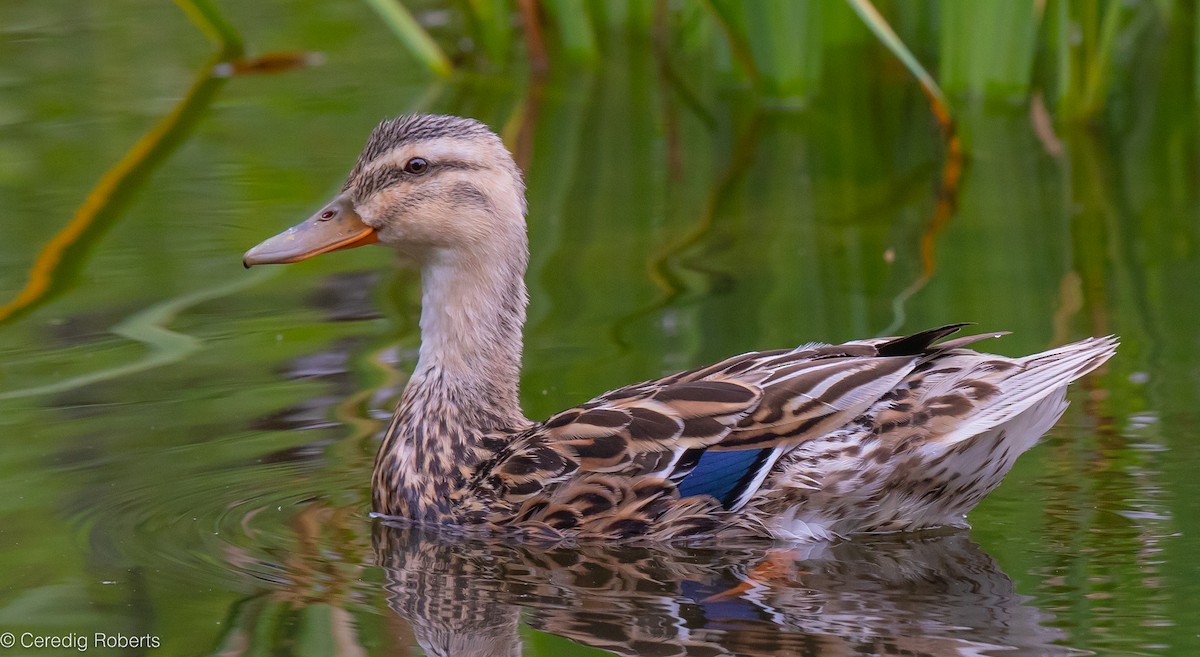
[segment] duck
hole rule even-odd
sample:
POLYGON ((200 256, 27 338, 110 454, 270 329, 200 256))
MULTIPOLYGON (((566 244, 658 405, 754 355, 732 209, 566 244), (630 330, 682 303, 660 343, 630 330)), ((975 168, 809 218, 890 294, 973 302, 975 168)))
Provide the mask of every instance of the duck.
POLYGON ((416 114, 385 120, 375 127, 337 195, 308 219, 248 250, 242 259, 245 267, 296 262, 334 251, 380 243, 419 267, 421 281, 420 348, 416 364, 380 444, 370 482, 374 516, 427 528, 547 542, 624 541, 662 543, 754 538, 799 542, 840 540, 854 535, 966 526, 966 514, 1000 484, 1017 459, 1058 421, 1067 406, 1066 386, 1106 363, 1119 345, 1115 336, 1094 337, 1016 359, 967 348, 1001 332, 951 338, 966 324, 951 324, 906 335, 742 353, 717 363, 612 390, 540 422, 528 420, 521 411, 518 389, 528 294, 524 278, 529 261, 524 176, 499 136, 481 121, 456 116, 416 114))

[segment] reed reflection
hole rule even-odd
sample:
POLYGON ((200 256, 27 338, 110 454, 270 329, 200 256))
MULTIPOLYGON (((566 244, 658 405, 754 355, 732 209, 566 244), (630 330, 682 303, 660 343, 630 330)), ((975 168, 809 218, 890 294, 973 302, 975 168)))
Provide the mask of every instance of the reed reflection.
POLYGON ((522 654, 519 623, 620 655, 989 655, 1066 655, 1075 652, 1059 644, 1065 633, 1048 625, 1052 618, 1015 592, 1013 582, 990 556, 961 532, 893 539, 815 545, 787 551, 752 545, 718 550, 592 546, 547 550, 496 543, 441 538, 403 527, 379 526, 374 537, 378 563, 385 570, 388 606, 411 625, 416 640, 429 655, 496 657, 522 654))

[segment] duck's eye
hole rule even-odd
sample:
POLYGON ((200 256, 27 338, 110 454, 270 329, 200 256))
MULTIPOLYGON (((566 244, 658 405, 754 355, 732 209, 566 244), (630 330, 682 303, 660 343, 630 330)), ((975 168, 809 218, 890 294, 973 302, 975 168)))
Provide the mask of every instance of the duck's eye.
POLYGON ((429 168, 429 162, 423 158, 415 157, 408 160, 402 169, 409 174, 419 175, 425 173, 429 168))

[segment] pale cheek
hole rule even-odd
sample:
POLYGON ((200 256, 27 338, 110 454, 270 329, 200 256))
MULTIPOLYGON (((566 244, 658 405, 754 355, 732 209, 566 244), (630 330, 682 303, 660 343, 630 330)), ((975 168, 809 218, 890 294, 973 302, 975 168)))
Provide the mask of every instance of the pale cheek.
POLYGON ((414 233, 419 233, 424 242, 440 246, 451 246, 459 244, 469 239, 469 235, 464 234, 464 229, 468 228, 470 224, 464 224, 463 219, 452 211, 430 213, 423 216, 419 229, 414 233))
POLYGON ((397 246, 412 242, 412 236, 404 227, 393 224, 389 224, 378 229, 378 237, 382 243, 390 245, 397 246))
POLYGON ((457 225, 448 217, 435 213, 425 213, 418 214, 408 214, 385 221, 377 228, 381 242, 399 246, 405 245, 420 246, 449 246, 463 240, 457 225))

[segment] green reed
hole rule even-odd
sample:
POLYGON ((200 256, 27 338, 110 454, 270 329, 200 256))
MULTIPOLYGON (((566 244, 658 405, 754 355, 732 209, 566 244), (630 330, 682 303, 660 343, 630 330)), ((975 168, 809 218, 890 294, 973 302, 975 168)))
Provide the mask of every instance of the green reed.
POLYGON ((400 0, 362 0, 373 9, 414 58, 434 74, 441 76, 449 75, 453 70, 453 65, 438 44, 417 21, 400 0))
POLYGON ((1029 92, 1036 46, 1039 18, 1034 0, 977 0, 965 3, 952 0, 942 0, 939 4, 939 51, 940 79, 945 89, 955 95, 1004 99, 1024 97, 1029 92))
POLYGON ((430 0, 362 0, 375 9, 418 62, 434 74, 447 75, 457 66, 522 67, 516 44, 521 38, 546 42, 549 66, 607 65, 615 41, 624 38, 658 40, 658 55, 676 60, 676 69, 696 65, 725 73, 733 82, 749 85, 767 101, 801 106, 827 88, 835 75, 867 79, 888 75, 891 65, 878 55, 871 69, 841 67, 854 49, 878 52, 883 45, 936 99, 944 88, 951 105, 981 102, 1023 103, 1039 91, 1052 101, 1060 118, 1087 120, 1104 111, 1112 94, 1133 84, 1139 66, 1146 66, 1155 43, 1176 30, 1193 36, 1195 78, 1200 78, 1200 27, 1194 26, 1194 8, 1182 0, 997 0, 898 2, 894 0, 759 0, 752 2, 721 0, 461 0, 444 5, 430 0), (447 10, 460 13, 462 20, 438 26, 435 37, 422 24, 423 16, 444 15, 447 10), (521 18, 521 5, 529 7, 536 21, 521 18))

